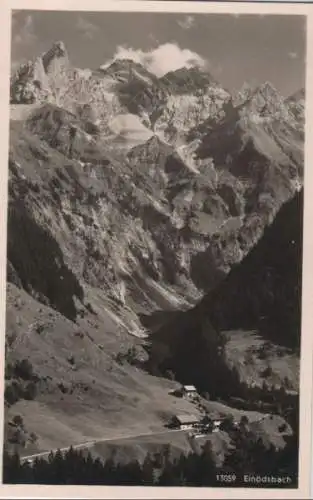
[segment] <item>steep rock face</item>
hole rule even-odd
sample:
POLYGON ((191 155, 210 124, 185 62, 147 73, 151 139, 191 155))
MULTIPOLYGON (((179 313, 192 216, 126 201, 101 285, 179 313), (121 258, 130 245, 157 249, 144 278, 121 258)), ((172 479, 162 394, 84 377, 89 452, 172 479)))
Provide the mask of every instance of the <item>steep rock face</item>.
POLYGON ((233 102, 235 107, 236 107, 240 106, 246 102, 251 98, 255 91, 255 88, 251 86, 248 82, 244 82, 242 86, 238 92, 233 96, 233 102))
POLYGON ((284 121, 288 121, 291 126, 299 125, 299 121, 304 125, 304 104, 305 94, 304 89, 301 89, 294 94, 284 99, 270 82, 266 82, 258 87, 252 87, 246 83, 233 99, 234 106, 247 114, 252 115, 253 119, 258 122, 263 121, 271 121, 273 118, 284 121), (299 107, 298 114, 296 110, 297 105, 299 107))
MULTIPOLYGON (((161 371, 172 370, 181 381, 195 383, 204 390, 208 390, 219 393, 224 388, 230 395, 233 385, 230 379, 235 376, 227 363, 224 336, 228 332, 243 352, 247 349, 247 344, 251 343, 250 365, 260 342, 267 342, 280 345, 280 356, 290 348, 299 354, 301 319, 301 276, 303 200, 303 191, 294 196, 292 200, 283 205, 271 226, 266 229, 262 238, 241 263, 234 267, 227 277, 194 308, 184 313, 176 313, 172 319, 152 335, 150 349, 150 368, 161 371), (245 344, 241 344, 244 332, 246 336, 245 344)), ((282 360, 279 368, 283 372, 282 360)), ((298 374, 298 367, 293 370, 298 374)), ((280 384, 286 383, 281 380, 280 384)))
POLYGON ((208 305, 210 318, 215 327, 221 330, 225 330, 242 328, 247 329, 257 328, 263 336, 273 339, 285 345, 300 349, 302 258, 303 216, 303 191, 301 190, 292 200, 283 205, 273 223, 264 233, 262 238, 240 265, 236 266, 216 290, 207 296, 206 301, 208 305))
POLYGON ((231 95, 217 83, 210 74, 203 71, 198 68, 183 68, 167 74, 160 79, 161 84, 167 91, 168 95, 164 104, 154 123, 153 129, 170 143, 180 145, 184 143, 190 129, 195 127, 208 118, 216 119, 223 114, 223 108, 225 104, 231 101, 231 95))
MULTIPOLYGON (((235 106, 230 96, 209 73, 198 68, 183 68, 158 79, 141 65, 129 60, 118 60, 96 71, 75 69, 70 66, 64 44, 58 43, 39 59, 42 77, 41 89, 48 88, 50 97, 38 92, 33 95, 36 104, 14 105, 16 120, 11 133, 10 189, 14 203, 30 184, 32 195, 27 199, 25 209, 38 223, 47 227, 63 253, 65 263, 82 285, 101 289, 118 317, 131 332, 143 333, 136 312, 184 308, 193 305, 227 273, 235 263, 240 262, 262 235, 265 227, 270 224, 281 205, 301 186, 303 170, 303 136, 294 123, 297 118, 269 83, 245 94, 240 105, 235 106), (31 106, 29 111, 18 114, 17 106, 31 106), (170 127, 174 130, 174 136, 168 133, 170 127)), ((17 80, 22 89, 34 81, 35 62, 28 78, 17 80)), ((16 87, 12 86, 12 96, 20 103, 16 87)), ((21 281, 15 270, 12 274, 16 283, 21 281)))
MULTIPOLYGON (((265 142, 266 155, 252 140, 260 140, 259 130, 254 131, 251 140, 246 140, 247 134, 240 122, 222 122, 212 130, 210 141, 206 135, 195 150, 198 157, 203 154, 204 158, 200 164, 154 136, 144 143, 130 150, 126 156, 107 147, 100 135, 89 109, 76 114, 50 104, 46 104, 34 111, 23 127, 16 125, 11 134, 11 167, 19 173, 11 178, 12 196, 17 200, 16 185, 25 191, 29 182, 35 184, 34 193, 27 203, 27 213, 35 213, 37 222, 46 226, 61 247, 67 265, 83 285, 105 289, 105 295, 124 326, 134 333, 142 335, 142 328, 135 313, 147 310, 185 308, 193 304, 209 289, 215 285, 233 264, 240 261, 262 234, 265 226, 271 222, 280 205, 297 189, 290 172, 296 171, 301 180, 301 162, 299 158, 293 161, 277 147, 274 151, 282 159, 280 165, 265 142), (214 138, 224 128, 236 129, 234 134, 225 134, 226 147, 231 159, 225 157, 225 150, 214 138)), ((271 141, 263 131, 266 141, 271 141)))
POLYGON ((154 182, 160 194, 167 187, 177 183, 183 180, 187 181, 194 177, 194 172, 190 172, 187 166, 174 149, 163 142, 157 136, 153 135, 147 142, 132 149, 127 156, 136 180, 138 175, 138 181, 140 186, 140 177, 144 182, 151 178, 154 182))
POLYGON ((137 114, 143 118, 144 122, 150 125, 151 113, 161 105, 166 97, 165 89, 156 76, 148 71, 140 64, 136 63, 131 60, 115 60, 110 66, 102 68, 103 74, 112 78, 117 82, 116 90, 119 100, 127 109, 131 113, 137 114))
POLYGON ((157 77, 145 69, 141 64, 137 63, 130 59, 117 59, 108 66, 102 66, 98 69, 105 74, 111 76, 118 81, 123 84, 129 83, 132 81, 140 80, 148 84, 151 84, 157 80, 157 77))
MULTIPOLYGON (((15 207, 20 198, 24 197, 24 210, 33 233, 38 228, 44 227, 48 238, 52 241, 50 251, 45 256, 48 260, 54 244, 61 248, 64 261, 83 288, 87 287, 101 290, 117 320, 132 333, 141 335, 141 328, 135 312, 139 308, 171 307, 185 304, 185 299, 167 285, 167 266, 162 259, 155 234, 164 224, 171 226, 169 214, 159 198, 155 199, 149 191, 136 184, 135 174, 133 180, 130 164, 114 158, 84 131, 78 119, 63 110, 46 105, 27 122, 28 130, 17 124, 11 129, 10 175, 10 206, 15 207), (75 125, 76 138, 69 144, 70 132, 75 125)), ((8 256, 10 267, 9 279, 33 293, 32 274, 25 275, 19 264, 33 252, 32 244, 36 244, 36 239, 25 238, 25 249, 15 241, 19 234, 12 231, 8 256)), ((49 303, 60 309, 55 303, 52 287, 44 293, 49 303)), ((15 211, 9 211, 10 229, 15 222, 15 211)), ((55 269, 59 280, 64 271, 55 269)))
MULTIPOLYGON (((258 93, 240 107, 227 109, 226 115, 214 126, 201 127, 197 145, 194 153, 196 165, 200 162, 204 165, 208 158, 211 160, 217 179, 225 178, 230 179, 241 207, 237 213, 240 217, 235 228, 230 227, 225 240, 224 235, 217 235, 210 249, 222 268, 226 270, 234 263, 240 261, 247 252, 263 233, 264 226, 271 223, 281 205, 291 197, 301 186, 303 175, 303 137, 293 119, 289 120, 290 110, 284 108, 284 104, 271 87, 265 86, 270 97, 267 102, 262 91, 260 101, 258 93), (266 116, 260 116, 260 107, 264 110, 264 98, 267 106, 266 116)), ((199 257, 201 266, 206 257, 206 252, 199 257)))
MULTIPOLYGON (((189 170, 172 148, 154 138, 145 145, 133 150, 127 161, 115 158, 98 142, 84 130, 85 123, 66 111, 46 104, 35 112, 23 128, 17 124, 11 128, 10 169, 10 206, 14 207, 23 195, 25 199, 24 209, 32 226, 44 227, 50 237, 61 249, 65 264, 74 274, 81 285, 103 290, 113 312, 131 333, 142 334, 136 311, 185 307, 201 294, 191 279, 190 270, 191 257, 209 244, 211 234, 229 213, 226 203, 215 193, 205 177, 201 179, 189 170), (76 137, 70 135, 74 128, 76 137)), ((27 252, 13 238, 8 257, 15 271, 13 283, 21 282, 26 290, 32 290, 30 274, 27 278, 16 269, 15 262, 23 262, 23 255, 32 255, 31 242, 26 238, 27 252)), ((13 210, 9 215, 11 228, 15 219, 13 210)), ((49 303, 54 304, 54 295, 47 292, 49 303)))
POLYGON ((11 104, 33 104, 38 99, 48 99, 51 95, 48 79, 43 66, 42 60, 39 58, 34 62, 28 62, 19 67, 15 75, 11 79, 11 104))
POLYGON ((292 113, 299 124, 303 132, 304 132, 305 113, 305 89, 300 89, 299 91, 288 97, 285 101, 285 103, 289 108, 292 113))
POLYGON ((52 75, 52 76, 62 72, 67 69, 69 65, 69 61, 67 51, 63 42, 59 41, 54 44, 53 45, 50 50, 43 54, 42 59, 42 63, 45 71, 48 76, 52 75))
MULTIPOLYGON (((127 326, 132 333, 140 332, 140 326, 131 310, 183 307, 200 295, 190 279, 189 255, 198 251, 199 245, 205 247, 205 239, 198 230, 200 240, 197 244, 197 228, 193 230, 195 236, 184 236, 191 195, 197 190, 198 211, 201 191, 202 204, 212 205, 212 219, 227 216, 228 210, 222 199, 217 198, 211 202, 206 201, 208 192, 213 192, 204 178, 201 183, 184 163, 174 150, 155 137, 145 144, 132 150, 127 159, 116 158, 92 135, 86 132, 86 122, 60 108, 48 104, 36 110, 23 127, 19 124, 12 125, 10 156, 10 202, 13 207, 21 196, 25 197, 25 210, 34 223, 44 227, 62 250, 66 264, 82 284, 103 289, 114 310, 121 316, 127 309, 128 321, 127 326)), ((16 252, 20 261, 23 257, 18 244, 8 253, 16 252)))
MULTIPOLYGON (((279 93, 269 82, 266 82, 255 89, 249 94, 247 95, 247 99, 242 103, 244 111, 257 122, 261 120, 263 121, 267 118, 271 120, 274 119, 286 120, 290 122, 293 118, 288 109, 285 105, 283 97, 279 93)), ((293 125, 294 121, 292 121, 293 125)))
POLYGON ((64 262, 62 251, 56 240, 52 237, 50 232, 40 225, 28 212, 26 207, 22 201, 16 200, 9 205, 8 246, 9 261, 8 266, 8 281, 19 285, 41 302, 45 304, 50 304, 63 315, 72 320, 76 318, 77 312, 75 305, 75 300, 82 301, 84 297, 83 290, 76 277, 64 262))
POLYGON ((188 68, 184 67, 180 68, 174 71, 169 72, 160 78, 161 81, 167 89, 168 88, 173 94, 182 94, 199 93, 199 89, 207 90, 209 88, 220 85, 215 79, 209 72, 202 69, 196 66, 188 68))
POLYGON ((34 61, 30 61, 20 66, 11 78, 11 104, 31 104, 37 101, 41 102, 47 100, 55 100, 58 88, 64 85, 66 81, 66 75, 69 68, 69 62, 67 52, 63 42, 56 42, 48 51, 34 61))

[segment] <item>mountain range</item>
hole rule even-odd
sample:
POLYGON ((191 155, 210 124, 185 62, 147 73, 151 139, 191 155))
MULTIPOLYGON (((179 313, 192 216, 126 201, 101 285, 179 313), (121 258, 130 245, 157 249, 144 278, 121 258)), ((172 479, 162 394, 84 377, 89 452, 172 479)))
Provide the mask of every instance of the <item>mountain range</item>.
MULTIPOLYGON (((37 404, 45 418, 60 419, 68 429, 69 404, 61 401, 60 383, 80 396, 87 392, 90 406, 101 394, 107 400, 114 391, 124 402, 131 421, 136 421, 137 415, 132 403, 127 402, 124 388, 151 383, 159 385, 147 374, 139 381, 131 366, 122 368, 114 362, 116 354, 134 344, 145 363, 150 355, 152 365, 160 365, 145 342, 165 336, 172 343, 170 331, 189 349, 203 316, 196 311, 211 306, 216 330, 249 332, 249 342, 253 344, 254 335, 264 337, 257 320, 260 314, 270 318, 266 334, 272 343, 280 343, 275 331, 285 329, 287 319, 273 318, 293 296, 280 298, 279 308, 259 288, 264 279, 257 269, 267 269, 266 255, 273 259, 269 266, 280 265, 278 255, 290 256, 282 244, 287 219, 286 212, 302 211, 299 196, 303 183, 305 93, 303 89, 285 99, 268 81, 256 88, 245 85, 237 95, 232 95, 209 73, 197 68, 181 68, 159 78, 134 61, 121 59, 95 70, 73 68, 63 42, 57 42, 42 56, 19 67, 11 76, 8 227, 7 362, 13 366, 22 358, 29 358, 39 379, 37 404), (251 310, 252 324, 244 325, 247 296, 237 291, 239 282, 262 307, 251 310), (197 318, 188 331, 180 326, 188 316, 197 318), (80 333, 88 344, 81 360, 80 333), (109 382, 101 380, 101 362, 109 382), (178 324, 166 323, 173 314, 178 324), (60 365, 58 376, 52 381, 54 370, 60 365), (275 243, 277 247, 272 257, 270 251, 275 243)), ((8 411, 8 415, 17 408, 29 419, 32 403, 21 397, 8 411)), ((268 286, 276 293, 283 291, 284 274, 281 268, 268 286)), ((295 326, 284 349, 293 349, 292 363, 300 331, 295 326)), ((176 355, 172 356, 165 369, 176 372, 178 379, 186 377, 178 368, 176 355)), ((86 415, 84 404, 79 397, 75 403, 78 414, 86 415)), ((43 443, 52 445, 54 439, 42 428, 43 443)), ((77 435, 87 435, 83 424, 78 424, 77 435)), ((154 416, 164 409, 161 403, 155 403, 154 416)), ((192 361, 203 367, 207 353, 205 349, 200 362, 192 361)), ((191 369, 187 375, 200 382, 191 369)), ((291 231, 297 231, 297 214, 291 231)), ((295 377, 290 375, 290 383, 296 386, 295 377)), ((138 395, 148 404, 149 396, 138 395)), ((12 376, 6 384, 12 387, 12 376)))

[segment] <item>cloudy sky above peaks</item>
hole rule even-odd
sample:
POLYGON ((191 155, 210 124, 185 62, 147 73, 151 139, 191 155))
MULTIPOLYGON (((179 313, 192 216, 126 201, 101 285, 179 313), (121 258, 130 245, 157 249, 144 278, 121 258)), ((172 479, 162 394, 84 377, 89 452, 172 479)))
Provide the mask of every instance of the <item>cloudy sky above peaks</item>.
POLYGON ((146 13, 134 13, 124 12, 114 13, 106 12, 15 11, 12 17, 12 44, 11 49, 12 67, 37 56, 49 49, 53 42, 61 40, 65 43, 72 64, 77 67, 86 68, 97 68, 117 58, 130 58, 142 64, 149 70, 159 76, 183 66, 197 65, 209 70, 222 85, 232 91, 238 90, 245 81, 255 86, 269 80, 285 97, 305 85, 306 19, 301 16, 259 15, 146 13))

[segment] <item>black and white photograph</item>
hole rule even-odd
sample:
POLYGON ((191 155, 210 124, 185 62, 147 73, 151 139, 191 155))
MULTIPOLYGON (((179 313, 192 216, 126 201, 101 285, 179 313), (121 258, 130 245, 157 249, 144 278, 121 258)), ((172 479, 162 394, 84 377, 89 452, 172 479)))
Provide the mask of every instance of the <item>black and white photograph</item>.
POLYGON ((143 11, 51 10, 12 10, 10 44, 8 174, 4 352, 2 481, 8 485, 71 485, 212 488, 212 494, 220 488, 295 490, 299 487, 300 400, 312 396, 301 388, 303 241, 306 117, 307 15, 293 14, 214 12, 152 12, 144 1, 143 11))

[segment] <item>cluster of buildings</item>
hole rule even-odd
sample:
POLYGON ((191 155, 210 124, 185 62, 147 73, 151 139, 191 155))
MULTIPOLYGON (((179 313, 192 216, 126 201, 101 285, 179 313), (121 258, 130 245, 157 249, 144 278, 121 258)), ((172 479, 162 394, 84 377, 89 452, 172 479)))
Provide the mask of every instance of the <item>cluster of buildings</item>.
POLYGON ((169 428, 183 430, 193 430, 199 433, 204 433, 218 432, 221 428, 223 421, 222 419, 211 419, 208 417, 201 417, 194 415, 186 414, 181 415, 174 415, 168 425, 169 428))
MULTIPOLYGON (((211 419, 208 415, 202 416, 198 416, 190 414, 186 414, 173 416, 167 427, 174 429, 187 430, 193 430, 197 433, 205 434, 206 433, 216 432, 220 430, 223 423, 223 419, 211 419)), ((180 388, 174 391, 173 394, 180 397, 185 397, 191 400, 193 400, 198 396, 198 392, 195 386, 191 385, 185 385, 180 388)))

